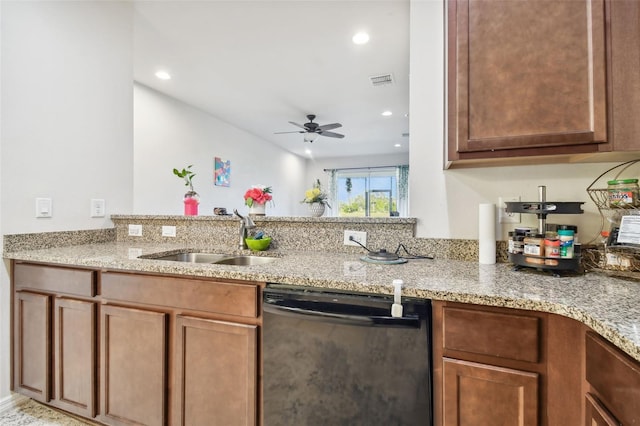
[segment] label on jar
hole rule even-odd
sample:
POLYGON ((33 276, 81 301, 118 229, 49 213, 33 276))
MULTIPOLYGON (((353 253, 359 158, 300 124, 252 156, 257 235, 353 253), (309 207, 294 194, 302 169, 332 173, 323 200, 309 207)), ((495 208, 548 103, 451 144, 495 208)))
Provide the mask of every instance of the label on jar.
POLYGON ((611 206, 630 205, 634 205, 634 198, 635 192, 630 190, 625 191, 622 190, 618 191, 609 191, 609 202, 611 206))

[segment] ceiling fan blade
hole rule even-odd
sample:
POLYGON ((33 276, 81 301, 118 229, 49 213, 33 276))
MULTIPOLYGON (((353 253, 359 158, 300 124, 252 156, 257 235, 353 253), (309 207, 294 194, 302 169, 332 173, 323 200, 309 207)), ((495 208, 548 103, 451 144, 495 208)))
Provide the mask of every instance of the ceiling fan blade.
POLYGON ((318 129, 323 131, 328 130, 335 129, 343 126, 339 123, 331 123, 333 124, 328 124, 319 126, 318 129))
POLYGON ((344 138, 344 135, 333 132, 327 131, 320 131, 322 132, 318 132, 321 136, 325 136, 335 138, 344 138))
POLYGON ((274 134, 280 134, 297 133, 308 133, 305 131, 287 131, 285 132, 274 132, 274 134))
POLYGON ((288 122, 293 125, 301 128, 305 130, 307 130, 307 128, 303 125, 290 121, 288 122))

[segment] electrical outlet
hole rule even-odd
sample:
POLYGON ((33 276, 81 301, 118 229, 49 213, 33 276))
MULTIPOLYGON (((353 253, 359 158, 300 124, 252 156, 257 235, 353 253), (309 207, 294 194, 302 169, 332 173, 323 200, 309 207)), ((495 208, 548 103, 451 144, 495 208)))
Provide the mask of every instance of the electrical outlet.
POLYGON ((136 224, 129 224, 128 227, 128 235, 131 236, 142 236, 142 225, 136 224))
POLYGON ((512 213, 506 212, 506 202, 520 202, 520 196, 504 197, 504 196, 499 198, 498 204, 499 208, 499 223, 503 224, 512 223, 521 223, 521 213, 512 213))
POLYGON ((176 226, 162 226, 162 236, 167 237, 176 237, 176 226))
POLYGON ((361 244, 366 246, 366 232, 362 231, 344 230, 344 239, 343 241, 344 245, 359 246, 355 241, 359 242, 361 244))
POLYGON ((91 199, 90 206, 90 217, 104 217, 105 215, 105 200, 103 199, 91 199))

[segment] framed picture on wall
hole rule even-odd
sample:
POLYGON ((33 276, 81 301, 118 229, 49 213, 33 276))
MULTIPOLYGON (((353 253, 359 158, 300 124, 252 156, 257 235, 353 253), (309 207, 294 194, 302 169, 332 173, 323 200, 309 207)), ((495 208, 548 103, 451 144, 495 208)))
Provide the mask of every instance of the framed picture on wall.
POLYGON ((231 169, 230 160, 224 160, 218 157, 214 157, 214 184, 217 186, 230 187, 230 175, 231 169))

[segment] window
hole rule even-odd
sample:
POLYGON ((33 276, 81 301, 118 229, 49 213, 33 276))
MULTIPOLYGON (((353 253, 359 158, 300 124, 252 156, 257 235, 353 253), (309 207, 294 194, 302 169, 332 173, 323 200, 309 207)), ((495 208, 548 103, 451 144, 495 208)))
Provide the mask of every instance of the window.
POLYGON ((406 188, 402 194, 402 188, 406 187, 408 166, 397 167, 362 169, 342 169, 332 170, 332 193, 334 205, 338 207, 334 211, 334 216, 345 217, 375 217, 406 216, 406 192, 406 188), (401 168, 405 173, 399 172, 401 168), (398 184, 404 182, 403 186, 398 184))

